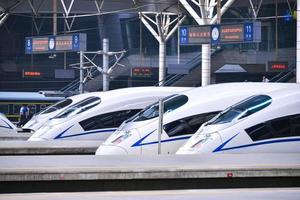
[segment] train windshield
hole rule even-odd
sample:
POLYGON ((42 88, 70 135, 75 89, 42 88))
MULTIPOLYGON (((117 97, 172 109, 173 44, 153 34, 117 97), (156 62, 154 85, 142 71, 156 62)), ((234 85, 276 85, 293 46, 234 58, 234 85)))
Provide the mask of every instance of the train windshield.
POLYGON ((228 123, 235 119, 241 119, 261 110, 266 107, 270 105, 272 101, 271 97, 266 95, 256 95, 258 96, 253 96, 246 99, 238 103, 233 106, 228 108, 219 114, 214 118, 205 125, 208 125, 221 124, 228 123))
POLYGON ((68 117, 81 113, 90 109, 94 107, 99 104, 100 104, 101 100, 99 97, 89 97, 77 103, 72 106, 71 106, 62 112, 60 113, 55 117, 53 117, 57 119, 60 118, 64 118, 68 117))
MULTIPOLYGON (((188 97, 184 95, 179 95, 173 96, 175 95, 171 96, 170 96, 165 99, 164 100, 164 113, 169 112, 178 108, 182 106, 188 101, 188 97)), ((141 121, 148 120, 157 117, 159 114, 159 106, 157 101, 155 104, 153 104, 142 111, 132 120, 136 122, 139 121, 141 121)))
POLYGON ((43 111, 38 114, 46 114, 51 113, 53 112, 61 109, 64 108, 72 103, 72 100, 68 98, 66 99, 65 99, 56 103, 55 104, 50 106, 43 111))

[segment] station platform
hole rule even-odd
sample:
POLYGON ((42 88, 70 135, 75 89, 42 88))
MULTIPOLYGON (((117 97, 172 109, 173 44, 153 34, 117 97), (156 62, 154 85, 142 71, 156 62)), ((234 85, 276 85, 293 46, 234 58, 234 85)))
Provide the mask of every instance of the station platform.
POLYGON ((20 133, 16 132, 18 133, 0 133, 0 141, 15 140, 21 140, 25 141, 29 139, 28 138, 33 134, 31 133, 20 133))
POLYGON ((209 154, 205 155, 185 155, 153 156, 93 156, 89 155, 49 156, 0 156, 0 192, 4 193, 15 192, 53 192, 80 191, 147 190, 190 189, 213 188, 241 188, 245 187, 249 188, 266 187, 300 187, 300 158, 299 154, 246 154, 242 155, 224 154, 209 154))
POLYGON ((81 193, 77 192, 71 193, 50 193, 8 194, 3 194, 0 196, 0 200, 51 200, 55 199, 64 200, 80 200, 84 199, 91 200, 121 200, 119 199, 126 200, 138 199, 147 200, 160 200, 164 199, 173 200, 200 200, 198 199, 207 200, 250 200, 248 199, 263 200, 271 199, 274 200, 298 200, 300 196, 300 192, 299 188, 257 188, 253 189, 221 189, 199 190, 178 190, 156 191, 152 191, 108 192, 89 192, 81 193))
POLYGON ((59 141, 0 141, 0 155, 56 155, 85 154, 95 154, 96 150, 104 141, 93 141, 83 140, 81 141, 61 140, 59 141))

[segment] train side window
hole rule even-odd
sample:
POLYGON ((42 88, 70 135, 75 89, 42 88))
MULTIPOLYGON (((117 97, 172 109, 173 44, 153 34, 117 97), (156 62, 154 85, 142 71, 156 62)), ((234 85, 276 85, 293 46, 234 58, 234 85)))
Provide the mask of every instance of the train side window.
POLYGON ((115 127, 117 127, 121 125, 124 121, 132 117, 140 111, 140 109, 136 109, 134 110, 128 110, 117 112, 116 112, 114 116, 115 118, 115 127))
POLYGON ((271 127, 272 127, 274 131, 273 136, 274 138, 287 137, 291 136, 291 130, 290 117, 292 116, 286 116, 288 117, 283 117, 272 120, 269 122, 271 127))
POLYGON ((291 115, 274 119, 251 127, 245 130, 252 140, 255 141, 274 138, 279 138, 296 136, 300 136, 300 115, 298 114, 296 115, 291 115))
POLYGON ((271 128, 264 123, 263 123, 256 125, 247 129, 246 130, 247 133, 253 141, 255 141, 267 139, 272 138, 272 132, 271 128))
POLYGON ((300 136, 300 114, 296 115, 291 119, 291 135, 294 136, 300 136))
POLYGON ((215 116, 215 115, 220 112, 212 112, 208 113, 205 113, 197 115, 191 116, 174 121, 165 125, 164 124, 164 129, 168 136, 171 137, 182 135, 193 134, 199 129, 202 124, 208 121, 215 116))
POLYGON ((9 113, 9 105, 7 105, 1 104, 0 107, 0 112, 6 115, 10 114, 9 113))
POLYGON ((79 123, 81 126, 85 131, 99 129, 108 128, 112 128, 120 126, 122 122, 131 117, 135 114, 141 110, 126 110, 124 111, 120 111, 109 113, 98 115, 82 121, 79 123))

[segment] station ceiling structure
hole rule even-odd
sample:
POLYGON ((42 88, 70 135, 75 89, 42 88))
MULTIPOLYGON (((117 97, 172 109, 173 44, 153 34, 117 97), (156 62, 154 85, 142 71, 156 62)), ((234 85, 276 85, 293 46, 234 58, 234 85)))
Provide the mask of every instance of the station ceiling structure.
MULTIPOLYGON (((53 18, 53 35, 56 35, 56 18, 64 18, 69 30, 76 18, 98 16, 109 14, 119 14, 148 12, 157 13, 174 13, 180 15, 191 15, 199 25, 209 24, 213 24, 218 21, 216 11, 218 10, 217 5, 220 1, 219 7, 224 7, 220 9, 221 16, 230 7, 248 7, 252 14, 252 19, 259 19, 261 6, 266 4, 287 3, 291 14, 296 9, 291 7, 291 3, 297 2, 294 0, 0 0, 0 29, 10 15, 15 15, 19 16, 30 17, 34 20, 37 18, 53 18), (210 19, 209 22, 205 23, 206 19, 210 19)), ((270 16, 273 18, 283 17, 285 16, 270 16)), ((202 55, 204 50, 202 44, 202 55)), ((208 48, 206 52, 210 52, 208 48)))
MULTIPOLYGON (((7 14, 23 14, 32 15, 36 16, 44 14, 53 14, 53 7, 54 1, 57 6, 56 12, 64 17, 70 18, 71 17, 80 17, 96 15, 100 15, 116 13, 126 13, 149 12, 185 12, 183 8, 180 4, 178 0, 0 0, 0 4, 1 18, 7 14)), ((257 7, 258 5, 269 4, 274 4, 275 0, 235 0, 233 6, 249 6, 252 4, 257 7)), ((279 3, 288 3, 295 2, 295 0, 276 0, 278 4, 279 3)), ((194 3, 205 1, 203 0, 189 0, 194 3)), ((221 2, 225 2, 225 0, 221 0, 221 2)))

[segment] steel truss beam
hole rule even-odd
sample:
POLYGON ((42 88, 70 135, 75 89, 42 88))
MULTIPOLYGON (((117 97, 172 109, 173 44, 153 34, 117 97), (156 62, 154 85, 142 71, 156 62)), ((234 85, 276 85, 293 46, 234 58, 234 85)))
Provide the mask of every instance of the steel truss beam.
MULTIPOLYGON (((209 25, 213 24, 217 22, 218 16, 216 13, 214 16, 214 10, 215 10, 217 6, 217 2, 222 0, 179 0, 180 2, 184 7, 190 14, 199 25, 209 25), (191 4, 192 3, 198 7, 200 11, 200 16, 197 12, 191 4)), ((204 86, 210 84, 211 66, 211 48, 210 44, 203 44, 202 47, 202 86, 204 86)), ((234 2, 236 0, 227 0, 221 7, 220 12, 220 16, 222 16, 234 2)), ((225 0, 222 1, 223 3, 225 0)))
POLYGON ((162 13, 144 12, 140 12, 139 15, 142 22, 146 27, 152 34, 159 43, 159 86, 163 86, 164 84, 165 79, 166 59, 166 43, 168 40, 177 29, 180 24, 182 23, 186 16, 176 14, 172 13, 160 12, 162 13), (156 20, 154 20, 149 16, 154 16, 156 20), (171 16, 176 16, 172 21, 171 16))

